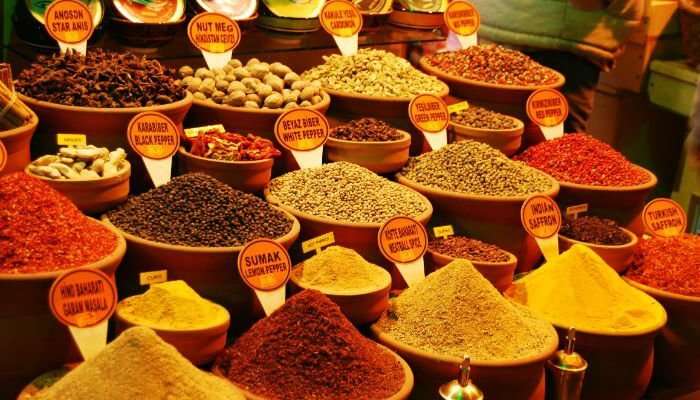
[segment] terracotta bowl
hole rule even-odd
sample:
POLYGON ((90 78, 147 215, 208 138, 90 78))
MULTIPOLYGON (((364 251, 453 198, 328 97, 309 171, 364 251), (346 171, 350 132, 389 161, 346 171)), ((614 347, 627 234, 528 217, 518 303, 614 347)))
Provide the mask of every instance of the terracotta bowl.
POLYGON ((39 392, 50 387, 79 365, 81 363, 70 363, 72 364, 67 364, 60 368, 46 372, 38 376, 27 385, 23 389, 16 398, 18 400, 28 400, 33 398, 38 395, 39 392))
MULTIPOLYGON (((544 367, 545 363, 556 351, 558 344, 556 337, 552 332, 552 339, 543 352, 529 357, 514 360, 486 361, 471 360, 471 378, 475 383, 490 399, 520 399, 543 400, 545 393, 545 374, 544 367)), ((459 376, 459 366, 463 359, 456 357, 429 353, 397 341, 373 325, 370 330, 378 342, 395 351, 408 362, 416 376, 416 398, 435 398, 440 385, 455 379, 459 376)))
MULTIPOLYGON (((534 240, 525 231, 521 224, 520 213, 521 207, 528 196, 512 197, 481 196, 462 193, 450 192, 425 186, 401 176, 397 176, 398 182, 411 188, 425 195, 434 205, 438 215, 446 221, 439 221, 454 225, 472 237, 495 245, 515 255, 518 260, 518 271, 529 271, 539 259, 541 254, 534 240)), ((559 184, 551 177, 552 187, 546 194, 553 198, 559 193, 559 184)))
POLYGON ((449 122, 449 128, 454 134, 454 141, 473 140, 487 144, 499 150, 508 156, 515 154, 520 147, 522 142, 522 137, 524 130, 524 123, 518 119, 513 117, 508 117, 514 121, 517 126, 511 129, 498 129, 500 130, 475 128, 453 122, 449 122))
MULTIPOLYGON (((412 371, 408 364, 400 356, 390 349, 385 347, 378 343, 377 346, 384 350, 389 352, 401 365, 403 369, 405 377, 404 383, 397 393, 383 400, 403 400, 408 399, 413 389, 414 383, 414 376, 412 371)), ((264 397, 256 395, 246 390, 239 386, 234 384, 234 386, 242 392, 247 400, 270 400, 264 397)), ((212 372, 218 376, 226 378, 225 374, 217 368, 213 368, 212 372)))
POLYGON ((362 11, 361 12, 363 20, 362 32, 376 30, 387 23, 393 10, 388 10, 390 11, 377 13, 362 11))
POLYGON ((623 230, 631 239, 629 243, 622 245, 600 245, 591 243, 583 242, 569 238, 559 234, 559 251, 563 252, 567 250, 575 244, 581 244, 587 246, 597 254, 618 273, 622 273, 632 262, 634 251, 638 244, 638 237, 632 232, 626 229, 622 228, 623 230))
POLYGON ((539 89, 550 88, 557 89, 562 87, 565 82, 565 76, 556 71, 552 70, 558 78, 556 82, 548 85, 528 86, 506 85, 495 84, 468 79, 445 73, 441 70, 434 67, 429 64, 426 57, 419 59, 419 65, 425 72, 435 76, 449 85, 451 93, 455 96, 465 98, 472 100, 488 101, 502 103, 521 103, 524 105, 530 95, 535 91, 539 89))
POLYGON ((444 25, 443 12, 437 12, 433 13, 425 12, 414 12, 395 8, 389 17, 389 21, 391 24, 406 28, 431 30, 432 29, 438 28, 444 25))
POLYGON ((325 145, 326 154, 329 161, 347 161, 364 167, 376 173, 381 174, 395 172, 402 168, 408 160, 411 141, 411 135, 404 131, 400 131, 402 136, 399 140, 383 142, 371 142, 353 141, 338 139, 330 137, 325 145))
POLYGON ((114 37, 128 45, 137 47, 150 48, 156 48, 164 45, 171 41, 180 31, 185 24, 187 14, 183 14, 179 20, 171 22, 159 23, 139 23, 117 16, 113 16, 108 19, 110 30, 114 37))
POLYGON ((10 130, 0 131, 0 140, 6 148, 7 154, 7 159, 5 167, 0 171, 0 175, 7 174, 14 172, 21 171, 31 162, 30 149, 30 144, 32 136, 36 130, 38 125, 38 119, 36 114, 30 110, 32 116, 30 122, 24 125, 10 130))
POLYGON ((666 384, 675 387, 695 387, 700 381, 700 334, 700 297, 681 295, 653 288, 639 283, 631 279, 626 279, 628 283, 653 297, 662 304, 668 314, 668 323, 661 331, 661 335, 657 336, 655 349, 656 353, 655 372, 666 384))
POLYGON ((267 185, 271 178, 274 159, 267 159, 255 161, 229 161, 215 160, 193 155, 187 151, 184 147, 180 147, 178 152, 179 160, 179 167, 182 173, 197 172, 203 172, 230 186, 235 189, 251 193, 255 193, 259 192, 267 185))
MULTIPOLYGON (((505 291, 512 283, 514 274, 518 261, 516 257, 512 254, 508 252, 509 260, 505 262, 489 262, 469 260, 480 273, 497 289, 501 292, 505 291)), ((455 260, 455 258, 447 255, 436 252, 429 248, 425 256, 425 260, 430 272, 439 269, 455 260)))
POLYGON ((29 171, 29 166, 25 167, 25 172, 31 176, 44 182, 67 197, 83 212, 87 214, 98 214, 114 207, 126 201, 129 193, 129 183, 131 172, 131 166, 127 161, 125 166, 119 174, 108 178, 104 178, 80 180, 62 180, 52 179, 34 174, 29 171))
MULTIPOLYGON (((0 273, 0 355, 0 383, 0 398, 12 398, 32 379, 49 369, 58 368, 67 362, 80 361, 81 357, 67 328, 56 320, 51 311, 47 299, 49 290, 55 279, 66 270, 31 274, 8 274, 0 273)), ((101 260, 84 267, 98 269, 113 277, 126 252, 126 242, 119 232, 112 227, 106 226, 117 235, 117 245, 113 252, 101 260)))

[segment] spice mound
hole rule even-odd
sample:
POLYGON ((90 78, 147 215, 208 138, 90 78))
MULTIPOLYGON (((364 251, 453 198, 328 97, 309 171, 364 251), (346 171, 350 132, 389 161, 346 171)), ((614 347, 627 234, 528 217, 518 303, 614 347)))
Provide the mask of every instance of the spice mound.
POLYGON ((553 70, 543 66, 521 52, 498 45, 482 44, 457 51, 437 53, 426 57, 428 64, 448 74, 472 80, 494 84, 522 86, 526 87, 552 84, 558 81, 558 76, 553 70))
POLYGON ((387 288, 391 282, 391 278, 387 271, 376 265, 368 262, 354 250, 338 246, 330 246, 318 254, 306 260, 295 269, 292 274, 295 281, 305 288, 318 290, 327 294, 352 294, 367 293, 387 288))
POLYGON ((477 106, 470 105, 467 109, 461 110, 457 112, 450 114, 450 119, 453 123, 467 126, 473 128, 495 130, 503 130, 514 129, 518 127, 516 120, 512 117, 490 110, 477 106))
POLYGON ((281 152, 275 148, 273 144, 270 140, 250 134, 246 136, 236 133, 222 132, 215 130, 208 130, 210 131, 199 132, 197 136, 189 139, 190 145, 190 154, 211 159, 225 161, 254 161, 275 158, 280 156, 281 152))
POLYGON ((372 118, 363 118, 358 120, 353 120, 343 125, 338 126, 330 130, 330 137, 343 140, 362 142, 381 142, 401 140, 403 137, 402 133, 385 122, 372 118))
POLYGON ((338 306, 321 293, 311 290, 306 290, 289 299, 286 303, 268 317, 258 322, 217 358, 215 367, 237 385, 256 395, 271 399, 337 399, 378 400, 390 397, 402 387, 405 377, 401 364, 392 354, 361 335, 342 313, 338 306))
POLYGON ((172 103, 185 97, 186 92, 175 83, 175 71, 162 66, 157 60, 150 60, 143 56, 127 53, 122 54, 101 49, 92 49, 84 56, 69 50, 64 55, 39 56, 36 62, 19 74, 16 85, 18 92, 35 99, 71 106, 107 108, 141 107, 172 103))
POLYGON ((655 300, 641 291, 634 288, 627 283, 593 251, 584 245, 575 244, 568 250, 516 282, 507 292, 514 300, 526 306, 554 324, 564 328, 573 327, 580 331, 593 332, 630 334, 642 332, 657 327, 665 321, 666 315, 662 306, 655 300))
POLYGON ((428 202, 422 195, 404 186, 390 181, 360 166, 345 162, 335 162, 316 167, 290 172, 272 180, 269 185, 270 194, 277 198, 281 203, 296 210, 317 216, 345 222, 364 223, 381 223, 398 214, 417 217, 428 210, 428 202))
POLYGON ((443 92, 447 89, 446 85, 434 77, 425 74, 417 70, 405 59, 383 50, 364 48, 352 56, 331 55, 323 57, 324 63, 304 72, 302 78, 308 80, 320 80, 324 88, 345 92, 377 97, 405 98, 427 93, 436 94, 443 92))
POLYGON ((126 160, 126 152, 121 148, 111 151, 104 147, 99 148, 93 145, 86 146, 75 146, 61 147, 57 155, 45 155, 38 158, 29 165, 29 172, 35 175, 57 180, 83 180, 105 178, 119 175, 126 169, 129 164, 126 160))
POLYGON ((583 216, 575 219, 563 219, 560 234, 568 238, 583 242, 601 245, 613 245, 617 246, 629 243, 632 239, 628 234, 623 231, 615 221, 608 219, 591 216, 583 216))
POLYGON ((202 247, 222 247, 241 246, 251 240, 259 238, 279 238, 291 230, 293 221, 281 211, 275 209, 267 203, 252 195, 238 191, 205 174, 199 173, 191 173, 173 178, 169 183, 132 198, 122 205, 106 214, 111 223, 128 233, 144 239, 175 245, 202 247))
POLYGON ((626 274, 627 277, 642 284, 666 291, 683 295, 700 297, 700 236, 693 234, 684 234, 684 235, 668 238, 654 237, 647 240, 641 240, 639 246, 636 250, 632 266, 626 274))
POLYGON ((28 273, 47 272, 78 267, 99 261, 114 251, 117 245, 117 236, 100 223, 83 215, 69 199, 57 192, 45 183, 24 173, 14 173, 0 177, 0 257, 0 273, 28 273))
POLYGON ((189 66, 183 66, 178 70, 178 74, 181 79, 178 84, 192 93, 196 99, 209 101, 227 106, 257 109, 287 109, 312 106, 321 103, 324 95, 320 82, 302 79, 287 66, 279 62, 269 64, 252 57, 245 65, 239 59, 231 59, 223 68, 209 69, 203 67, 196 70, 189 66))
POLYGON ((193 330, 210 328, 224 324, 229 320, 229 315, 225 308, 201 297, 184 281, 179 280, 150 285, 149 289, 143 294, 126 298, 118 304, 117 311, 118 315, 133 324, 155 329, 178 330, 193 330))
POLYGON ((553 184, 552 179, 543 173, 520 162, 510 160, 502 153, 486 144, 470 140, 450 144, 439 149, 410 159, 399 175, 418 183, 436 189, 486 196, 497 196, 516 197, 527 196, 534 193, 551 191, 553 184))
POLYGON ((467 353, 471 359, 481 361, 518 359, 539 354, 549 349, 557 334, 549 323, 535 318, 529 311, 505 299, 467 260, 458 259, 428 275, 425 280, 407 289, 392 301, 390 308, 375 325, 379 330, 402 343, 430 353, 461 358, 467 353))
POLYGON ((430 241, 428 246, 431 251, 451 257, 466 259, 472 261, 482 262, 501 263, 511 261, 511 255, 497 246, 492 244, 482 242, 478 240, 456 235, 443 238, 437 238, 430 241))
POLYGON ((116 400, 153 399, 245 400, 243 394, 227 381, 198 369, 180 354, 176 349, 159 338, 150 328, 136 327, 125 331, 93 358, 84 362, 67 374, 52 386, 38 393, 34 398, 38 400, 93 400, 97 398, 116 400))
POLYGON ((578 184, 598 186, 632 186, 644 184, 651 180, 651 176, 646 172, 626 159, 623 155, 607 144, 589 135, 581 133, 568 134, 560 138, 543 142, 528 149, 514 158, 551 175, 560 181, 578 184))

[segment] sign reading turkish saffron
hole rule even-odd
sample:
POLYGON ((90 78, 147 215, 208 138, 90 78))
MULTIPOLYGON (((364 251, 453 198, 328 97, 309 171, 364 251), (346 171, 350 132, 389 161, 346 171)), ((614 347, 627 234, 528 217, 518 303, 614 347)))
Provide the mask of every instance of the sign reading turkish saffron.
POLYGON ((210 69, 219 68, 223 68, 231 58, 233 50, 240 42, 241 36, 241 32, 237 22, 223 14, 212 12, 205 12, 195 15, 188 25, 188 36, 192 44, 200 50, 207 64, 210 69))
POLYGON ((536 241, 546 259, 550 260, 558 255, 559 251, 558 246, 558 233, 561 227, 561 213, 557 204, 548 196, 540 194, 536 194, 529 197, 523 204, 521 208, 521 221, 524 228, 536 241))
POLYGON ((44 16, 45 27, 50 36, 57 41, 62 52, 71 49, 75 50, 84 55, 87 47, 87 41, 93 33, 93 18, 88 7, 83 2, 76 0, 54 0, 46 9, 44 16))
POLYGON ((676 202, 667 198, 658 198, 649 202, 645 207, 642 214, 644 224, 647 231, 654 236, 663 237, 671 237, 680 235, 684 233, 687 227, 687 217, 683 208, 676 202))
POLYGON ((527 115, 535 124, 539 125, 546 139, 551 139, 563 136, 564 132, 564 122, 567 118, 569 113, 569 108, 567 100, 562 93, 554 89, 539 89, 530 95, 527 101, 526 107, 527 115))
POLYGON ((358 49, 358 36, 363 24, 363 19, 360 12, 354 3, 344 0, 329 0, 324 5, 319 15, 319 20, 321 25, 326 32, 332 35, 342 55, 348 56, 356 54, 358 49))
POLYGON ((177 152, 180 142, 179 130, 172 120, 163 114, 156 112, 145 112, 137 115, 130 121, 127 130, 127 138, 132 149, 141 156, 152 180, 156 188, 170 181, 173 155, 177 152))
POLYGON ((239 254, 237 261, 239 274, 245 283, 254 290, 266 314, 269 315, 285 302, 285 286, 290 277, 292 265, 290 257, 285 248, 275 241, 268 239, 257 239, 247 243, 239 254))
POLYGON ((462 36, 468 36, 477 32, 480 25, 480 16, 475 6, 464 0, 453 0, 448 4, 444 14, 445 23, 450 30, 455 33, 462 36))
POLYGON ((4 169, 7 163, 8 156, 6 148, 1 140, 0 141, 0 172, 4 169))
POLYGON ((378 242, 380 250, 385 257, 394 263, 408 285, 411 286, 425 278, 423 256, 427 250, 428 236, 425 227, 419 222, 413 218, 406 216, 395 216, 387 221, 380 227, 378 235, 378 242))
POLYGON ((298 164, 302 169, 322 165, 323 146, 327 140, 329 135, 329 124, 324 115, 315 110, 303 108, 297 108, 286 111, 278 118, 275 124, 274 130, 277 141, 284 147, 291 151, 298 164))
POLYGON ((416 128, 422 132, 433 150, 437 150, 447 144, 447 135, 446 130, 449 120, 449 114, 447 105, 441 98, 431 94, 422 94, 413 98, 409 105, 409 116, 412 123, 416 128))

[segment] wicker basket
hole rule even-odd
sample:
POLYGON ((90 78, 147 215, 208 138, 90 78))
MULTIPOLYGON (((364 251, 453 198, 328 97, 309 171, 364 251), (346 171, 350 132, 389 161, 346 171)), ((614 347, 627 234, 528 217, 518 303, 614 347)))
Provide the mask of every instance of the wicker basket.
POLYGON ((694 67, 700 66, 700 0, 680 0, 679 2, 681 11, 680 16, 681 27, 684 50, 687 56, 688 64, 694 67))

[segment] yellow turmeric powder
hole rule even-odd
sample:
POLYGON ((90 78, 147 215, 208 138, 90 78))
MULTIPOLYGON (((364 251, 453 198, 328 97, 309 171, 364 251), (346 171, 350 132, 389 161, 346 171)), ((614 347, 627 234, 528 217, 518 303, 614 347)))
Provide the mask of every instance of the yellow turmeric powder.
POLYGON ((556 258, 517 281, 507 290, 507 295, 531 309, 550 322, 563 328, 574 327, 578 330, 593 333, 616 333, 631 334, 640 333, 662 326, 666 319, 665 310, 656 300, 628 284, 594 252, 585 246, 576 244, 556 258))
POLYGON ((229 318, 229 313, 225 308, 201 297, 189 286, 184 281, 176 280, 153 285, 143 294, 130 297, 125 299, 119 303, 116 311, 119 316, 134 324, 155 329, 176 330, 185 330, 204 329, 224 324, 229 318))

